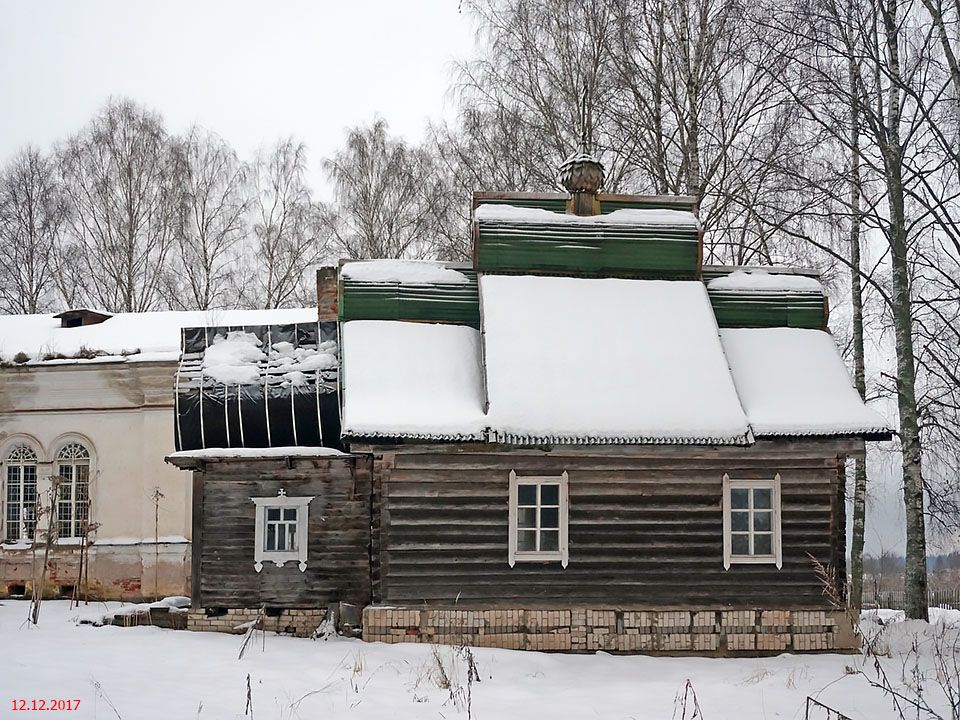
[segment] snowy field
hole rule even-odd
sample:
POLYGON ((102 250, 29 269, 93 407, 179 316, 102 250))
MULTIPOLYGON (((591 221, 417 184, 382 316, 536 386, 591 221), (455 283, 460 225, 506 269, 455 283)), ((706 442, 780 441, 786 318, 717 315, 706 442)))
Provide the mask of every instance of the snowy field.
MULTIPOLYGON (((876 720, 899 717, 889 696, 868 685, 876 676, 872 662, 857 655, 785 655, 767 658, 719 659, 596 655, 580 656, 484 649, 473 650, 480 681, 467 684, 467 661, 453 649, 430 646, 367 644, 357 640, 308 640, 258 634, 238 661, 242 637, 141 627, 95 627, 77 622, 108 608, 98 604, 71 611, 66 601, 44 602, 38 627, 26 626, 27 601, 1 601, 0 606, 0 719, 38 717, 143 720, 255 718, 261 720, 349 718, 468 718, 467 697, 471 716, 480 720, 558 718, 632 718, 638 720, 693 719, 693 694, 688 692, 686 714, 679 700, 689 679, 706 720, 802 719, 808 694, 855 720, 876 720), (57 712, 13 711, 14 700, 80 699, 78 710, 57 712), (253 712, 247 707, 247 676, 253 712)), ((950 703, 940 685, 949 681, 957 688, 957 644, 960 622, 959 611, 934 611, 935 625, 898 622, 897 612, 881 611, 884 627, 878 626, 876 613, 866 615, 862 626, 867 634, 884 633, 878 644, 891 655, 881 662, 893 685, 909 697, 921 681, 927 701, 940 716, 951 719, 950 703), (936 669, 935 637, 948 636, 947 671, 936 669)), ((915 712, 908 708, 907 717, 935 717, 915 712)), ((823 710, 809 716, 825 720, 823 710)))

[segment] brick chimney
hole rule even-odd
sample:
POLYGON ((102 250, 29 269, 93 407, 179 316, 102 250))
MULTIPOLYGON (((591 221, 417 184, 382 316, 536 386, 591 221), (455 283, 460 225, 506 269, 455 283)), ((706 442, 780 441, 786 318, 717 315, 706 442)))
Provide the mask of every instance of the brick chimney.
POLYGON ((318 321, 338 321, 338 282, 339 268, 335 266, 320 266, 317 271, 317 295, 318 321))

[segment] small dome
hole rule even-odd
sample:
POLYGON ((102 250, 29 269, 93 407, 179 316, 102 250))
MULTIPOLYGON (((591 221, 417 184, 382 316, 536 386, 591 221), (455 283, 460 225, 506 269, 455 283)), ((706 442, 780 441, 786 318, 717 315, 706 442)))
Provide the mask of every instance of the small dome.
POLYGON ((584 193, 597 194, 603 187, 605 172, 604 166, 596 158, 593 154, 588 152, 582 146, 579 150, 563 161, 559 167, 558 176, 561 183, 569 193, 584 193))

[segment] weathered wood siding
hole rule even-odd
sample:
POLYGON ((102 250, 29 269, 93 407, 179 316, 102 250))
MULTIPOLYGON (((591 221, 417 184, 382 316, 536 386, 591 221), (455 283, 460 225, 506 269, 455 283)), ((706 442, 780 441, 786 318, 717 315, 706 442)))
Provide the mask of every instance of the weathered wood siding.
POLYGON ((827 604, 810 555, 844 576, 842 443, 779 443, 764 441, 751 448, 652 448, 634 451, 567 449, 568 455, 532 451, 497 454, 479 451, 449 453, 440 448, 400 448, 396 454, 387 451, 374 461, 374 600, 388 604, 482 605, 519 603, 588 603, 669 606, 782 608, 822 607, 827 604), (569 565, 565 570, 557 563, 508 565, 508 477, 511 469, 522 475, 569 474, 569 565), (722 565, 722 474, 738 479, 769 478, 781 473, 783 569, 770 565, 722 565))
POLYGON ((201 607, 254 607, 315 608, 339 601, 365 605, 369 600, 370 459, 350 457, 344 458, 291 459, 289 467, 285 460, 238 460, 207 463, 203 472, 197 471, 194 487, 194 532, 199 536, 194 545, 194 605, 201 607), (251 497, 274 497, 282 487, 288 496, 315 496, 309 506, 307 570, 301 573, 295 561, 279 567, 267 561, 259 574, 254 568, 255 507, 251 497))

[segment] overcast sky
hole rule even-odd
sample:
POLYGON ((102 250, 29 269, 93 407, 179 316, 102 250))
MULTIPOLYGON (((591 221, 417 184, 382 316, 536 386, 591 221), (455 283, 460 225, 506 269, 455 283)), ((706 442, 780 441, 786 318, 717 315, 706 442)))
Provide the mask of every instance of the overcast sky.
POLYGON ((261 144, 290 134, 308 143, 312 178, 319 185, 319 159, 343 142, 344 128, 382 116, 395 134, 419 141, 428 120, 454 117, 455 105, 449 93, 453 62, 470 55, 475 37, 469 16, 459 12, 458 0, 355 0, 336 2, 319 0, 167 0, 0 0, 0 163, 27 142, 46 147, 81 127, 111 96, 129 96, 161 112, 170 131, 179 132, 197 122, 222 135, 246 158, 261 144))
MULTIPOLYGON (((319 159, 343 143, 344 128, 382 116, 394 133, 419 142, 428 120, 453 119, 456 107, 449 93, 454 62, 472 54, 475 33, 468 15, 459 12, 459 0, 351 0, 347 2, 291 0, 0 0, 0 164, 28 142, 46 148, 83 126, 110 96, 128 96, 161 112, 171 132, 181 132, 196 122, 224 136, 247 159, 258 145, 291 135, 307 143, 310 151, 310 176, 316 190, 323 191, 319 159)), ((896 468, 888 466, 879 469, 870 504, 867 552, 889 549, 903 552, 903 523, 896 468)))

